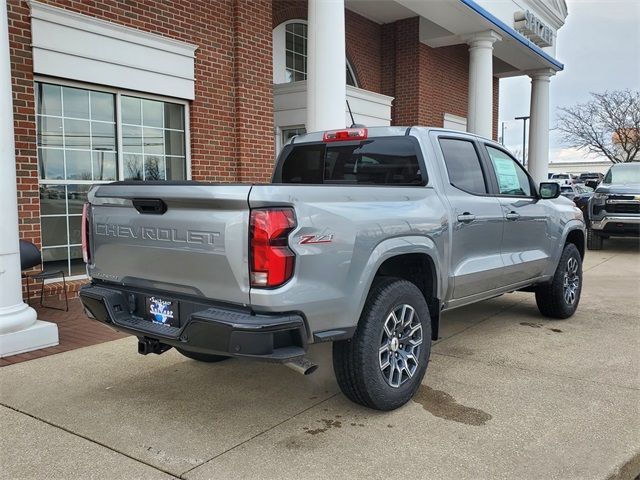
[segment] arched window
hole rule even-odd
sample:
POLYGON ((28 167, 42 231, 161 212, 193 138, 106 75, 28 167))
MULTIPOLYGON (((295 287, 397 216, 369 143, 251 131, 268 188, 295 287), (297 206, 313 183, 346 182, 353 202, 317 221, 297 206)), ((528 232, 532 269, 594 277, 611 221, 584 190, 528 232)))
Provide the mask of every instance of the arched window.
MULTIPOLYGON (((287 83, 306 80, 307 76, 307 24, 306 20, 298 19, 293 19, 282 23, 273 30, 273 80, 275 84, 287 83)), ((356 79, 352 68, 347 60, 346 69, 346 85, 357 86, 356 79)))
POLYGON ((352 86, 357 87, 357 84, 355 75, 351 66, 348 60, 346 62, 346 84, 352 86))

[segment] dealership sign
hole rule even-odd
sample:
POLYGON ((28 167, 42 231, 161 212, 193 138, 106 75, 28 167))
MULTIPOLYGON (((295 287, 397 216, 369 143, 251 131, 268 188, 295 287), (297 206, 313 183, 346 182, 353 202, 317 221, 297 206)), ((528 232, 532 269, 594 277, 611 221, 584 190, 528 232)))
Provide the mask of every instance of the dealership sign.
POLYGON ((544 23, 536 16, 527 10, 525 11, 519 11, 514 13, 514 28, 538 46, 543 47, 550 47, 553 43, 553 32, 551 28, 544 23))

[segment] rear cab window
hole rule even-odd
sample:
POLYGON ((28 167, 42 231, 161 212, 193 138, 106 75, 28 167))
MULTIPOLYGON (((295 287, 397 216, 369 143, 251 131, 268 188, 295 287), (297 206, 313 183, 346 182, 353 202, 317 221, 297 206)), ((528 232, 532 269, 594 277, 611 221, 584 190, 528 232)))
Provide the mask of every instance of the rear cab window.
POLYGON ((374 137, 357 141, 322 143, 293 144, 286 146, 282 153, 274 175, 274 183, 349 185, 379 185, 412 186, 426 185, 427 177, 417 140, 409 135, 401 137, 374 137))

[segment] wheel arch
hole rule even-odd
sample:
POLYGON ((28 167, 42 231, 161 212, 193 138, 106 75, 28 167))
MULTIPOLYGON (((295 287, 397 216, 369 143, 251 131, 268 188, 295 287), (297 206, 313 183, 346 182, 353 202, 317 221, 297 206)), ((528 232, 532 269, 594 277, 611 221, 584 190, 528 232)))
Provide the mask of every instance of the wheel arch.
MULTIPOLYGON (((362 313, 366 299, 376 279, 383 277, 394 277, 404 279, 415 284, 422 293, 429 307, 432 335, 432 340, 438 338, 440 312, 441 308, 441 299, 440 290, 443 284, 440 278, 439 259, 435 245, 429 239, 422 237, 417 244, 415 240, 410 243, 404 242, 397 243, 391 248, 385 249, 383 254, 371 256, 374 258, 378 256, 378 260, 370 271, 366 289, 359 310, 359 317, 362 313)), ((376 251, 383 247, 379 245, 376 251)))
POLYGON ((568 243, 574 244, 579 251, 582 259, 584 259, 586 244, 586 229, 584 223, 580 220, 575 219, 569 222, 565 227, 562 236, 559 240, 557 248, 549 263, 549 265, 545 271, 545 275, 550 278, 552 277, 558 265, 565 246, 568 243))
POLYGON ((580 254, 582 259, 584 259, 585 253, 585 235, 583 230, 578 228, 573 229, 568 231, 563 245, 569 244, 570 243, 575 245, 578 250, 580 254))

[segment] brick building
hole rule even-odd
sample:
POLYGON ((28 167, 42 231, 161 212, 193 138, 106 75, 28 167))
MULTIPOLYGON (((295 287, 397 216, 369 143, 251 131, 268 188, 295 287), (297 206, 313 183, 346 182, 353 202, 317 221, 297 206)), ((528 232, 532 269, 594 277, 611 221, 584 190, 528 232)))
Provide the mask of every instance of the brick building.
MULTIPOLYGON (((7 0, 7 18, 10 62, 2 61, 3 74, 10 68, 15 144, 19 237, 34 242, 42 251, 45 266, 61 270, 81 284, 84 270, 80 249, 80 213, 89 185, 116 180, 196 180, 216 182, 268 182, 275 154, 290 137, 306 129, 342 127, 351 123, 345 107, 347 100, 357 122, 369 125, 430 125, 496 136, 500 78, 521 75, 532 76, 531 147, 529 158, 536 177, 546 171, 548 143, 548 79, 563 66, 554 58, 556 33, 567 15, 565 0, 482 1, 454 0, 415 2, 397 0, 7 0)), ((60 292, 58 282, 46 286, 50 293, 60 292)))

